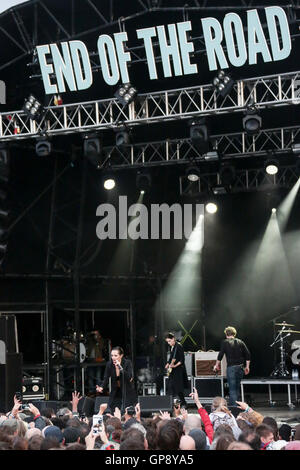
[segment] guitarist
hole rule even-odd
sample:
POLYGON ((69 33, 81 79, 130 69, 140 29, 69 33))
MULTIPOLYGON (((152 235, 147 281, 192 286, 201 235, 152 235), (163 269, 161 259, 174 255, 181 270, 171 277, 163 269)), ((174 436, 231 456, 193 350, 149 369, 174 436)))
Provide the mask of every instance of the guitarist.
POLYGON ((169 378, 168 383, 168 393, 174 397, 178 396, 180 400, 181 406, 186 406, 186 402, 184 396, 184 388, 188 386, 188 381, 185 363, 184 351, 182 346, 176 339, 173 333, 168 333, 165 338, 166 342, 167 342, 171 349, 169 360, 165 367, 167 374, 169 378))

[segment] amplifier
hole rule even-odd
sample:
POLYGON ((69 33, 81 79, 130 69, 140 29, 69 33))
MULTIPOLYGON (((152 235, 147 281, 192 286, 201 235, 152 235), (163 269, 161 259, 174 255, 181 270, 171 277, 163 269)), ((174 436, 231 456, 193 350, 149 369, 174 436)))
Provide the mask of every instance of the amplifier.
POLYGON ((217 372, 217 375, 213 370, 213 368, 217 359, 219 352, 211 351, 207 352, 195 352, 195 377, 202 376, 214 376, 218 375, 224 377, 226 377, 227 364, 225 354, 223 357, 221 364, 221 370, 217 372))
MULTIPOLYGON (((194 403, 194 401, 189 395, 193 390, 193 379, 192 377, 188 377, 188 379, 189 387, 184 389, 184 397, 186 402, 189 403, 194 403)), ((168 381, 170 379, 166 376, 164 376, 164 388, 163 386, 164 395, 166 395, 168 391, 168 381)))
POLYGON ((22 383, 22 395, 24 400, 41 400, 45 399, 44 387, 43 383, 43 379, 39 377, 30 377, 28 378, 23 378, 22 383))
POLYGON ((219 376, 220 377, 194 377, 194 386, 197 390, 199 396, 200 402, 205 403, 211 403, 213 399, 217 396, 224 397, 224 381, 223 377, 219 376))

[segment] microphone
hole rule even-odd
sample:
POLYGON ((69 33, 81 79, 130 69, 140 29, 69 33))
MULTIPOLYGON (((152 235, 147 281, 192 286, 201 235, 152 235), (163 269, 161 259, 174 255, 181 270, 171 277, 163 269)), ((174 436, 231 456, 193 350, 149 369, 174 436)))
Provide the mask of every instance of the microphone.
POLYGON ((124 370, 123 369, 123 368, 120 363, 118 363, 116 364, 120 371, 124 370))

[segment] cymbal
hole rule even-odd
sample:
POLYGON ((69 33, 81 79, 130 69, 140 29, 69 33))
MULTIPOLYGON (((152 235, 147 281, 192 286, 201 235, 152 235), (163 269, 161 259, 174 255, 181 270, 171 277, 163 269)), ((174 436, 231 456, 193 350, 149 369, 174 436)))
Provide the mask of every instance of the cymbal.
POLYGON ((284 333, 298 333, 299 335, 300 331, 290 330, 284 330, 284 333))
POLYGON ((280 326, 294 326, 296 325, 285 323, 275 323, 275 325, 280 326))

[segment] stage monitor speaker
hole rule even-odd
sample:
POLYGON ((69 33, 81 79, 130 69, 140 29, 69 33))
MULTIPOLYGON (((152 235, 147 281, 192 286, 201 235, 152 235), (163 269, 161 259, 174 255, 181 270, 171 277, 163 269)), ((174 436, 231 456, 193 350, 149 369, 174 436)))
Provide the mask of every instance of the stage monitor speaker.
POLYGON ((7 412, 11 410, 14 404, 14 396, 16 392, 22 393, 22 354, 12 353, 6 353, 5 364, 0 364, 0 411, 7 412))
POLYGON ((194 386, 197 390, 200 400, 207 400, 212 401, 213 397, 219 396, 224 397, 224 392, 223 377, 194 377, 194 386))
POLYGON ((163 396, 158 395, 156 396, 139 396, 138 401, 140 405, 141 410, 141 414, 144 416, 148 415, 148 416, 155 412, 164 411, 172 413, 173 409, 173 398, 171 395, 167 395, 163 396))
POLYGON ((100 405, 106 403, 108 404, 109 398, 108 396, 97 396, 94 403, 94 413, 97 414, 98 414, 100 407, 100 405))
POLYGON ((93 416, 94 412, 95 404, 95 399, 92 399, 94 398, 83 396, 79 401, 78 406, 78 410, 79 414, 85 414, 85 416, 89 417, 93 416))

